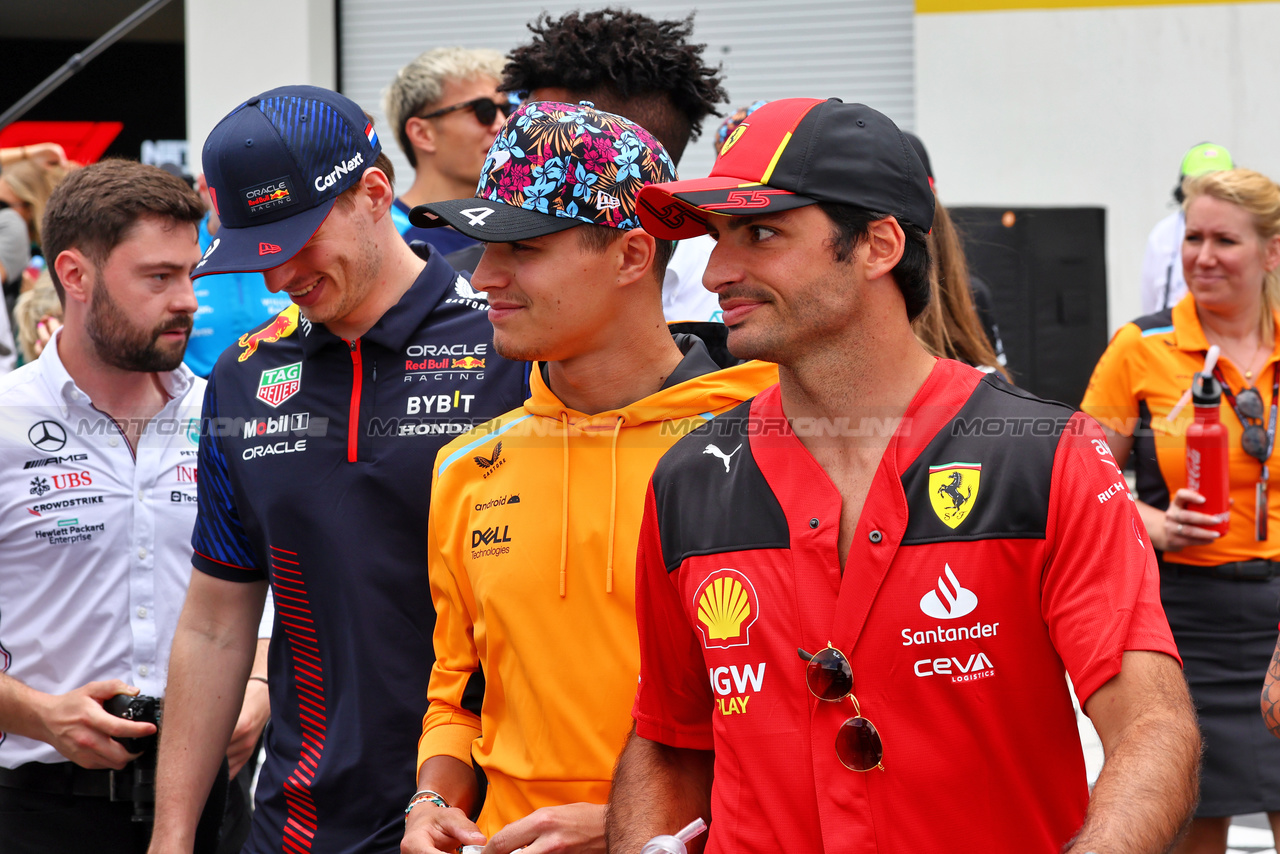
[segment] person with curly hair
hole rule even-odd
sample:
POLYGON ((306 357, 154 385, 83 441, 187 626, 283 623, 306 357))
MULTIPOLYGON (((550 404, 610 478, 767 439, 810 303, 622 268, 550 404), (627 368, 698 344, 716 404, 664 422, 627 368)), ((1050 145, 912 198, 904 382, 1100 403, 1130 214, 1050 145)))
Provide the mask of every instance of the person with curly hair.
POLYGON ((702 57, 706 45, 688 43, 693 31, 693 16, 680 20, 659 21, 635 12, 613 8, 586 12, 573 11, 556 20, 545 12, 527 26, 535 38, 510 52, 500 90, 530 93, 531 100, 592 101, 597 108, 626 116, 654 134, 677 165, 689 141, 700 136, 702 121, 709 115, 719 115, 715 106, 728 100, 720 79, 720 69, 708 66, 702 57))
MULTIPOLYGON (((727 100, 719 67, 706 64, 705 45, 692 43, 693 15, 681 20, 658 20, 633 11, 609 8, 585 12, 573 11, 555 19, 545 12, 528 25, 533 40, 510 51, 499 90, 527 95, 530 101, 591 102, 596 108, 624 116, 651 131, 677 165, 689 142, 700 137, 703 121, 727 100)), ((703 289, 701 280, 713 243, 705 237, 679 242, 663 281, 663 303, 666 320, 720 320, 716 297, 703 289)), ((456 269, 472 271, 480 259, 481 246, 450 254, 447 259, 456 269)))

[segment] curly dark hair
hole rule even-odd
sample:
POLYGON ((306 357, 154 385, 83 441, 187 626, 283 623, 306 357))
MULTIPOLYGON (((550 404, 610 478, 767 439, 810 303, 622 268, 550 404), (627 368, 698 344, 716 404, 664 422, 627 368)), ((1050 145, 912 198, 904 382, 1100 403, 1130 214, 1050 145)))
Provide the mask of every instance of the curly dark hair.
POLYGON ((546 88, 565 88, 579 100, 590 100, 599 108, 627 117, 651 131, 677 163, 691 138, 696 140, 706 115, 719 115, 715 106, 728 100, 720 79, 721 68, 707 66, 703 60, 704 44, 688 44, 693 30, 693 14, 682 20, 659 21, 628 10, 609 8, 588 12, 571 12, 556 20, 544 12, 528 26, 535 39, 509 53, 500 90, 526 92, 546 88))

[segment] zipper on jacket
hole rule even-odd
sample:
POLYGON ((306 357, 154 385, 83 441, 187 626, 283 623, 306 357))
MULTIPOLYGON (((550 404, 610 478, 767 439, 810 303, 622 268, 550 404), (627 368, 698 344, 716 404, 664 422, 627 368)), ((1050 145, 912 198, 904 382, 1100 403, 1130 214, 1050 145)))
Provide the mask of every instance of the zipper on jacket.
POLYGON ((347 342, 349 347, 353 364, 353 380, 349 416, 348 439, 348 462, 355 463, 358 458, 358 438, 360 427, 360 402, 362 387, 362 362, 360 344, 360 339, 347 342))

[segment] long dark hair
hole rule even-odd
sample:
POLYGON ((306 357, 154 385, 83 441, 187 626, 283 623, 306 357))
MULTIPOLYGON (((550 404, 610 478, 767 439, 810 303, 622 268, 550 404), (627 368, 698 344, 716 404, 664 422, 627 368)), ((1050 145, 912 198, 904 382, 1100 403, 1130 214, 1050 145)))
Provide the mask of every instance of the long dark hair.
POLYGON ((1007 381, 1011 376, 1000 364, 974 307, 970 285, 970 278, 960 237, 945 207, 939 201, 935 208, 932 230, 928 238, 932 261, 929 274, 931 297, 926 308, 913 322, 913 329, 919 341, 933 355, 957 360, 973 366, 995 368, 1007 381))

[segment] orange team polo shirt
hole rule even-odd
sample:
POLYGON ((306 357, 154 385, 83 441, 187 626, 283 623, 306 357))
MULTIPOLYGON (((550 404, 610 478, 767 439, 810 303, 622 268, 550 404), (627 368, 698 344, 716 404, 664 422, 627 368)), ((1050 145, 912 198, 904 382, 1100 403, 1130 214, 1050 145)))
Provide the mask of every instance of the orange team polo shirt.
MULTIPOLYGON (((1118 330, 1094 370, 1081 408, 1110 430, 1135 439, 1132 453, 1137 479, 1137 498, 1155 507, 1166 510, 1171 496, 1186 484, 1184 437, 1193 419, 1193 407, 1188 403, 1171 423, 1166 416, 1190 387, 1193 374, 1201 369, 1209 346, 1198 318, 1193 297, 1189 294, 1171 309, 1130 322, 1118 330)), ((1207 566, 1261 558, 1280 559, 1280 502, 1269 500, 1269 540, 1255 541, 1255 487, 1261 472, 1261 463, 1244 452, 1241 442, 1243 427, 1224 394, 1219 415, 1229 434, 1230 492, 1233 502, 1228 533, 1213 543, 1164 554, 1167 562, 1207 566)), ((1255 381, 1269 419, 1274 376, 1280 356, 1280 337, 1255 381)), ((1221 373, 1235 394, 1248 387, 1240 371, 1231 361, 1220 361, 1221 373)), ((1272 490, 1280 489, 1274 464, 1272 490)), ((1280 312, 1274 318, 1280 327, 1280 312)))

